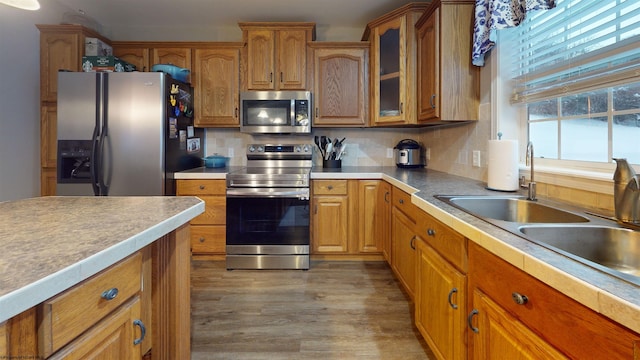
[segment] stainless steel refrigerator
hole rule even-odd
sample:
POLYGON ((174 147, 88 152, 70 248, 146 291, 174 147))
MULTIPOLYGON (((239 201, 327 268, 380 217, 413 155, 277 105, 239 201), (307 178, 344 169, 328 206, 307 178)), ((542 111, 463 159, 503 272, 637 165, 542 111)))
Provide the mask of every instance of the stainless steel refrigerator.
POLYGON ((204 152, 204 131, 193 126, 193 93, 190 85, 174 80, 168 75, 158 72, 58 72, 57 145, 57 195, 139 196, 146 195, 175 195, 174 173, 201 166, 204 152))

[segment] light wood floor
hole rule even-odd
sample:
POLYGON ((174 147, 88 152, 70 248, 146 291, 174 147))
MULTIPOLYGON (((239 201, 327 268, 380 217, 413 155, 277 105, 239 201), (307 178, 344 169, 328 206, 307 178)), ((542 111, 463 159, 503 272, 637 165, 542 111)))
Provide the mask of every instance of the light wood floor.
POLYGON ((412 306, 386 262, 312 262, 310 271, 288 270, 226 270, 222 261, 194 261, 192 265, 192 359, 403 359, 435 359, 412 322, 412 306))

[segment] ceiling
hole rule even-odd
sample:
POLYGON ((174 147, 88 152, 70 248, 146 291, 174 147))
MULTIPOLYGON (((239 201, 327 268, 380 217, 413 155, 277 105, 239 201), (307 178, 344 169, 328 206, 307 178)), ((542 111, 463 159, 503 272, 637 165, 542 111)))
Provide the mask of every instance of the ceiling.
MULTIPOLYGON (((105 29, 158 27, 164 24, 177 28, 181 26, 188 28, 237 27, 238 21, 288 21, 315 22, 317 27, 336 27, 359 28, 363 30, 368 22, 392 10, 413 1, 406 0, 205 0, 56 0, 60 3, 93 19, 105 29)), ((413 0, 421 3, 425 0, 413 0)))

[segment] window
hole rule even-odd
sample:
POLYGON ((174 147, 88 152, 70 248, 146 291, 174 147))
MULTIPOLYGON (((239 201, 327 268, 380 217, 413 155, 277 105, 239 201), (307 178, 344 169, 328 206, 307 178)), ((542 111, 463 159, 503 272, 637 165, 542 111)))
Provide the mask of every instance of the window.
POLYGON ((526 104, 526 115, 530 140, 535 144, 536 156, 550 159, 604 163, 612 162, 611 157, 627 158, 631 163, 640 164, 640 49, 640 1, 630 0, 603 1, 599 0, 558 0, 555 9, 531 13, 526 21, 517 28, 504 30, 500 45, 517 52, 509 51, 508 57, 513 79, 512 104, 526 104))

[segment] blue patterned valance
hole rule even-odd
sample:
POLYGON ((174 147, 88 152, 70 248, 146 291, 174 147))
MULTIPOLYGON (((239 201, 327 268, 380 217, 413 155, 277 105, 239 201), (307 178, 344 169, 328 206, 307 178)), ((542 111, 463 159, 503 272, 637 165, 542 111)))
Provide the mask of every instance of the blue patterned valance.
POLYGON ((484 56, 494 47, 495 43, 490 39, 491 31, 518 26, 524 19, 527 11, 546 9, 551 9, 555 7, 555 0, 476 0, 475 11, 472 57, 473 64, 477 66, 484 66, 484 56))

